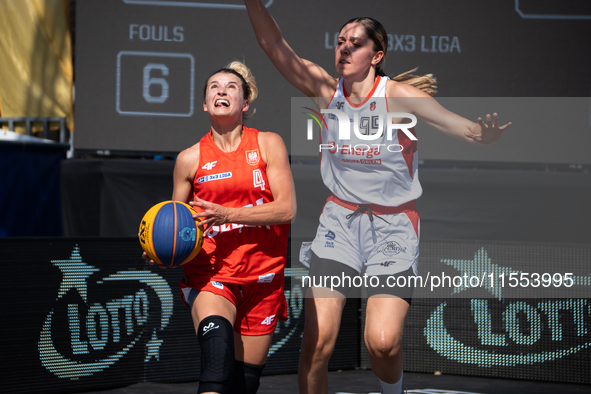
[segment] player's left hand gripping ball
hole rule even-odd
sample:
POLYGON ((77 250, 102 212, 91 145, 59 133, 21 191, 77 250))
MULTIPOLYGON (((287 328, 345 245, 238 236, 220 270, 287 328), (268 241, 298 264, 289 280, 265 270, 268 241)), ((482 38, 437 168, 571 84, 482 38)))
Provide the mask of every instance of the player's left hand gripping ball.
POLYGON ((196 213, 190 205, 177 201, 164 201, 150 208, 141 220, 139 231, 139 238, 142 248, 149 258, 164 266, 173 267, 185 264, 194 258, 199 252, 203 243, 203 231, 197 224, 201 219, 195 220, 192 215, 196 213))

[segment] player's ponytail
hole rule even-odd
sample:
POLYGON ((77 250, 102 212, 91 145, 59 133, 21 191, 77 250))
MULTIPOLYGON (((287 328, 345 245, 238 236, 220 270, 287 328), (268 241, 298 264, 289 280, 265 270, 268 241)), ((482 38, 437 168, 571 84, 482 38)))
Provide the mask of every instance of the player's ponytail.
MULTIPOLYGON (((250 69, 243 63, 239 61, 233 61, 224 68, 234 71, 241 77, 243 84, 244 98, 251 104, 258 96, 258 89, 256 83, 255 78, 250 69)), ((256 109, 253 109, 252 113, 248 114, 244 113, 243 116, 244 119, 248 119, 252 117, 256 111, 256 109)))
POLYGON ((250 69, 243 63, 239 61, 234 61, 230 63, 224 68, 233 70, 238 73, 242 77, 243 81, 246 86, 243 86, 245 93, 245 99, 252 103, 258 96, 258 89, 256 83, 255 78, 250 69))
POLYGON ((432 96, 437 93, 436 78, 432 74, 428 74, 421 76, 411 74, 419 68, 415 68, 405 72, 397 76, 392 78, 395 81, 405 83, 417 88, 428 94, 432 96))

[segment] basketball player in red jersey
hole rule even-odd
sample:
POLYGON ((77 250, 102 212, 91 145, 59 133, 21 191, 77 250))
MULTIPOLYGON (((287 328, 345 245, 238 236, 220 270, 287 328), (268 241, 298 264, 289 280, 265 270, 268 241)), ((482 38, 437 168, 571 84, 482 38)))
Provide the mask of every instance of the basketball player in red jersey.
POLYGON ((234 62, 211 75, 205 86, 203 109, 209 114, 211 129, 198 143, 180 153, 175 166, 173 200, 187 202, 194 206, 205 229, 205 237, 202 249, 196 258, 183 266, 186 279, 181 284, 183 300, 190 308, 201 349, 201 375, 198 393, 256 393, 277 320, 287 320, 283 273, 286 257, 288 227, 296 215, 295 194, 287 152, 281 136, 270 132, 261 132, 243 125, 245 114, 257 94, 254 78, 247 67, 239 62, 234 62))
MULTIPOLYGON (((420 223, 414 201, 423 193, 418 180, 418 160, 416 154, 416 141, 397 130, 396 141, 388 141, 384 132, 382 140, 371 140, 383 147, 398 142, 401 151, 374 151, 371 155, 379 155, 379 160, 354 160, 342 145, 354 146, 353 138, 340 142, 335 112, 323 114, 328 127, 321 131, 323 142, 337 142, 342 149, 321 152, 321 170, 323 181, 332 193, 323 210, 315 241, 301 255, 311 258, 302 262, 309 265, 311 277, 358 275, 363 269, 369 275, 375 275, 383 283, 395 276, 416 274, 420 223), (390 257, 395 251, 396 259, 390 257)), ((349 21, 341 28, 335 48, 335 65, 339 78, 335 78, 320 66, 297 55, 284 39, 278 26, 260 0, 244 0, 248 14, 259 44, 282 75, 296 88, 314 100, 320 109, 337 109, 345 113, 344 120, 370 118, 376 108, 382 108, 384 112, 408 112, 430 126, 448 135, 474 145, 488 145, 498 140, 509 125, 499 126, 497 114, 472 122, 445 109, 432 98, 431 78, 404 75, 391 79, 382 71, 388 44, 387 33, 381 24, 372 18, 356 18, 349 21), (400 100, 417 97, 421 100, 400 100)), ((393 287, 379 286, 375 290, 369 287, 364 337, 373 371, 379 379, 383 394, 399 394, 402 390, 402 333, 412 294, 393 287)), ((348 289, 340 289, 335 293, 326 288, 316 287, 308 290, 305 307, 305 324, 299 363, 299 385, 301 393, 318 394, 328 393, 327 365, 335 345, 348 289)), ((359 137, 359 144, 368 143, 359 137)))

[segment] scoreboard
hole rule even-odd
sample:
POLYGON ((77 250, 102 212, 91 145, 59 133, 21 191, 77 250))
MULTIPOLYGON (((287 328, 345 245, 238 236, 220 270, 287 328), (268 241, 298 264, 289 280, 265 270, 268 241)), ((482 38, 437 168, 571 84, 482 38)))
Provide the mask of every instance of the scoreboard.
MULTIPOLYGON (((514 124, 499 144, 485 150, 471 151, 465 144, 431 131, 418 122, 420 159, 437 160, 574 164, 591 164, 591 157, 584 148, 591 143, 591 106, 589 99, 591 88, 591 52, 587 51, 591 38, 591 6, 581 1, 486 0, 402 1, 304 0, 300 1, 266 0, 264 4, 278 23, 287 42, 303 58, 314 61, 336 77, 334 66, 335 43, 341 26, 354 16, 371 16, 383 23, 389 38, 385 72, 393 76, 419 66, 417 74, 433 73, 438 81, 436 100, 465 98, 465 105, 449 109, 474 121, 480 116, 497 111, 502 123, 510 121, 514 124), (552 98, 576 98, 576 114, 562 111, 563 101, 553 102, 552 98), (484 98, 498 98, 500 105, 488 106, 484 98), (538 108, 534 98, 545 98, 544 108, 538 108), (557 133, 561 134, 561 142, 556 144, 557 133), (510 96, 514 101, 502 101, 510 96)), ((282 136, 292 156, 316 156, 298 143, 303 126, 293 124, 291 100, 303 96, 285 80, 259 47, 242 0, 209 1, 187 0, 87 0, 76 3, 76 132, 73 145, 77 151, 133 152, 174 155, 197 142, 209 129, 209 119, 202 109, 203 87, 208 76, 232 60, 244 61, 255 74, 260 95, 251 106, 256 112, 246 125, 265 131, 274 131, 282 136)))

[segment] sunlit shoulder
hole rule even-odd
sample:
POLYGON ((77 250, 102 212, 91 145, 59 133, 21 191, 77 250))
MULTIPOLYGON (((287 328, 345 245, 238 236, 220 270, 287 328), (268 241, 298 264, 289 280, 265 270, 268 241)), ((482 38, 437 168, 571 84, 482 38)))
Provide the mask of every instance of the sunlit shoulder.
POLYGON ((432 97, 421 90, 406 83, 399 82, 392 80, 388 80, 386 87, 387 97, 432 97))

